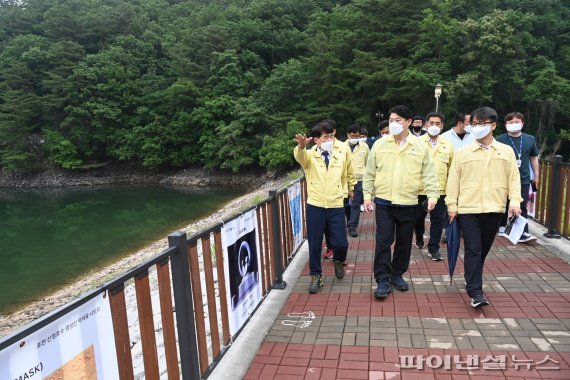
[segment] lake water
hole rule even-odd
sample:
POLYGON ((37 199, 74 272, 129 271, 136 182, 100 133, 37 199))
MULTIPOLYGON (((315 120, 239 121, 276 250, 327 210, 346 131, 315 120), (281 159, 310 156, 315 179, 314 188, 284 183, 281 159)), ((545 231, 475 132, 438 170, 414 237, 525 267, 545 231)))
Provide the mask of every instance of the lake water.
POLYGON ((66 190, 0 190, 0 313, 10 312, 53 291, 79 278, 88 271, 101 267, 166 236, 170 233, 221 208, 223 204, 244 193, 244 189, 228 188, 195 189, 152 186, 154 187, 122 187, 66 190))

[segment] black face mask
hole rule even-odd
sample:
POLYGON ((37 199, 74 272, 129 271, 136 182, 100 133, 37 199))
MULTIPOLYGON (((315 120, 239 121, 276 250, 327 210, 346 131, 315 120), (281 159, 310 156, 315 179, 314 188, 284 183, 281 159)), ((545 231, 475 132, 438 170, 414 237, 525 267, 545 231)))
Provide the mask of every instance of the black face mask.
POLYGON ((413 130, 416 132, 417 132, 421 131, 422 127, 420 126, 412 126, 413 130))

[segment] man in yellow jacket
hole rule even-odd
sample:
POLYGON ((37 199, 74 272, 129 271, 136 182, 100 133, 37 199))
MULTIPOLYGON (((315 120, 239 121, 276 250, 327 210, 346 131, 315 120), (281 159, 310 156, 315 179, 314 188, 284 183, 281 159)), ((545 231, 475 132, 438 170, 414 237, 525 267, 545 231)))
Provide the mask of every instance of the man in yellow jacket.
MULTIPOLYGON (((444 226, 446 225, 447 217, 445 202, 445 192, 449 170, 453 157, 454 152, 452 142, 440 136, 444 123, 444 117, 442 113, 432 112, 426 115, 427 125, 427 133, 419 137, 420 141, 426 145, 431 156, 434 162, 439 181, 439 187, 440 195, 435 207, 430 213, 430 237, 428 245, 428 255, 435 261, 442 261, 441 254, 439 253, 440 243, 444 226)), ((423 205, 427 203, 427 196, 423 188, 418 197, 418 204, 420 204, 420 217, 417 222, 415 227, 416 241, 416 247, 420 249, 424 247, 423 235, 425 231, 425 219, 427 212, 423 205)))
MULTIPOLYGON (((333 129, 333 153, 337 152, 337 153, 345 155, 348 162, 348 171, 347 182, 345 185, 345 204, 347 204, 349 200, 353 198, 354 192, 349 190, 349 188, 353 189, 356 185, 357 182, 352 165, 352 155, 350 149, 348 149, 348 144, 336 138, 336 128, 337 122, 333 119, 329 118, 321 121, 319 124, 329 124, 333 129)), ((330 242, 328 230, 325 230, 326 250, 322 258, 329 259, 333 258, 333 251, 331 242, 330 242)), ((317 149, 316 145, 311 149, 317 149)))
POLYGON ((471 113, 471 131, 474 141, 457 152, 451 167, 446 190, 446 201, 450 223, 457 217, 463 234, 465 252, 464 261, 465 279, 467 292, 471 298, 471 306, 476 308, 490 304, 483 295, 482 287, 484 262, 495 238, 507 200, 510 200, 509 216, 521 214, 520 204, 522 200, 520 192, 520 177, 514 153, 510 147, 495 140, 492 134, 496 127, 497 113, 493 108, 481 107, 471 113))
POLYGON ((354 186, 354 195, 351 200, 346 202, 347 214, 347 222, 348 232, 351 237, 358 237, 356 230, 358 228, 360 217, 360 207, 363 203, 362 182, 368 156, 370 150, 366 142, 360 141, 360 133, 361 127, 357 124, 353 124, 347 128, 347 138, 346 142, 352 153, 352 167, 354 170, 355 178, 357 182, 354 186))
POLYGON ((304 135, 295 135, 297 146, 294 150, 294 156, 296 160, 302 167, 306 178, 308 195, 306 209, 307 239, 308 237, 311 282, 309 289, 309 293, 318 293, 323 285, 321 261, 321 251, 323 235, 326 229, 333 251, 333 258, 336 278, 342 279, 345 273, 344 268, 348 247, 343 202, 347 191, 352 192, 353 188, 348 183, 350 158, 342 149, 348 149, 346 146, 337 150, 333 150, 334 138, 333 129, 328 123, 320 123, 311 129, 311 137, 308 138, 304 135), (316 147, 310 150, 306 149, 307 143, 312 140, 316 143, 316 147))
POLYGON ((428 211, 434 208, 439 198, 439 185, 434 164, 427 146, 416 137, 412 135, 408 129, 412 121, 411 111, 405 106, 395 106, 389 112, 389 135, 375 142, 369 156, 363 182, 364 202, 365 210, 370 213, 373 209, 372 200, 375 204, 376 215, 376 240, 374 264, 374 275, 378 285, 375 294, 376 298, 383 299, 391 292, 391 283, 399 290, 404 291, 408 290, 408 285, 402 276, 407 270, 409 266, 414 227, 419 215, 418 195, 423 186, 427 195, 427 207, 428 211), (391 247, 395 235, 394 258, 391 260, 391 247))

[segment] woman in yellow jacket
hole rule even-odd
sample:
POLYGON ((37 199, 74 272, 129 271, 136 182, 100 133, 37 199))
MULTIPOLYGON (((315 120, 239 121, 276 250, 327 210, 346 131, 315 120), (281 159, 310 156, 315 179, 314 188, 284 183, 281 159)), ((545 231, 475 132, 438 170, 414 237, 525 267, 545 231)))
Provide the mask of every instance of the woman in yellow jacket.
POLYGON ((345 144, 343 148, 333 150, 334 138, 333 129, 328 123, 320 123, 311 129, 311 138, 304 135, 295 135, 297 146, 294 150, 294 156, 297 162, 302 166, 306 178, 308 195, 306 209, 307 234, 309 249, 311 283, 309 289, 309 293, 318 293, 323 285, 321 261, 321 251, 323 235, 326 229, 333 249, 333 258, 336 278, 342 279, 345 273, 344 268, 348 247, 343 202, 346 192, 353 192, 352 185, 348 184, 348 178, 355 174, 349 173, 350 157, 342 149, 348 149, 345 144), (307 150, 307 143, 313 140, 317 146, 313 149, 307 150))

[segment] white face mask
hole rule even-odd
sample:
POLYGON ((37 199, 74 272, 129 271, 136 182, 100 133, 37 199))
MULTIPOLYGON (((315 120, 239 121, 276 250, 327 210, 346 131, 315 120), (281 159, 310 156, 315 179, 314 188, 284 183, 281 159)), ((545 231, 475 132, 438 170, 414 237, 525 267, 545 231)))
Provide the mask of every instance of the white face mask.
POLYGON ((476 126, 471 128, 471 134, 473 134, 474 139, 479 140, 480 140, 486 137, 490 132, 490 125, 486 125, 484 126, 476 126))
POLYGON ((327 142, 322 142, 320 145, 321 150, 325 151, 330 153, 332 151, 334 142, 332 141, 325 141, 327 142))
POLYGON ((398 135, 402 133, 404 129, 402 125, 401 124, 396 122, 393 122, 389 124, 389 130, 392 135, 398 135))
POLYGON ((472 132, 472 128, 470 124, 468 124, 464 126, 464 128, 465 132, 470 133, 472 132))
POLYGON ((518 132, 522 130, 523 124, 521 123, 514 123, 510 124, 507 124, 506 127, 507 131, 512 133, 514 132, 518 132))
POLYGON ((366 143, 367 139, 366 137, 363 137, 358 139, 360 142, 366 143))
POLYGON ((350 138, 349 140, 348 138, 349 144, 354 145, 358 144, 360 140, 359 138, 350 138))
POLYGON ((441 130, 439 127, 435 126, 431 126, 429 127, 428 127, 427 131, 430 136, 436 136, 440 134, 441 130))

